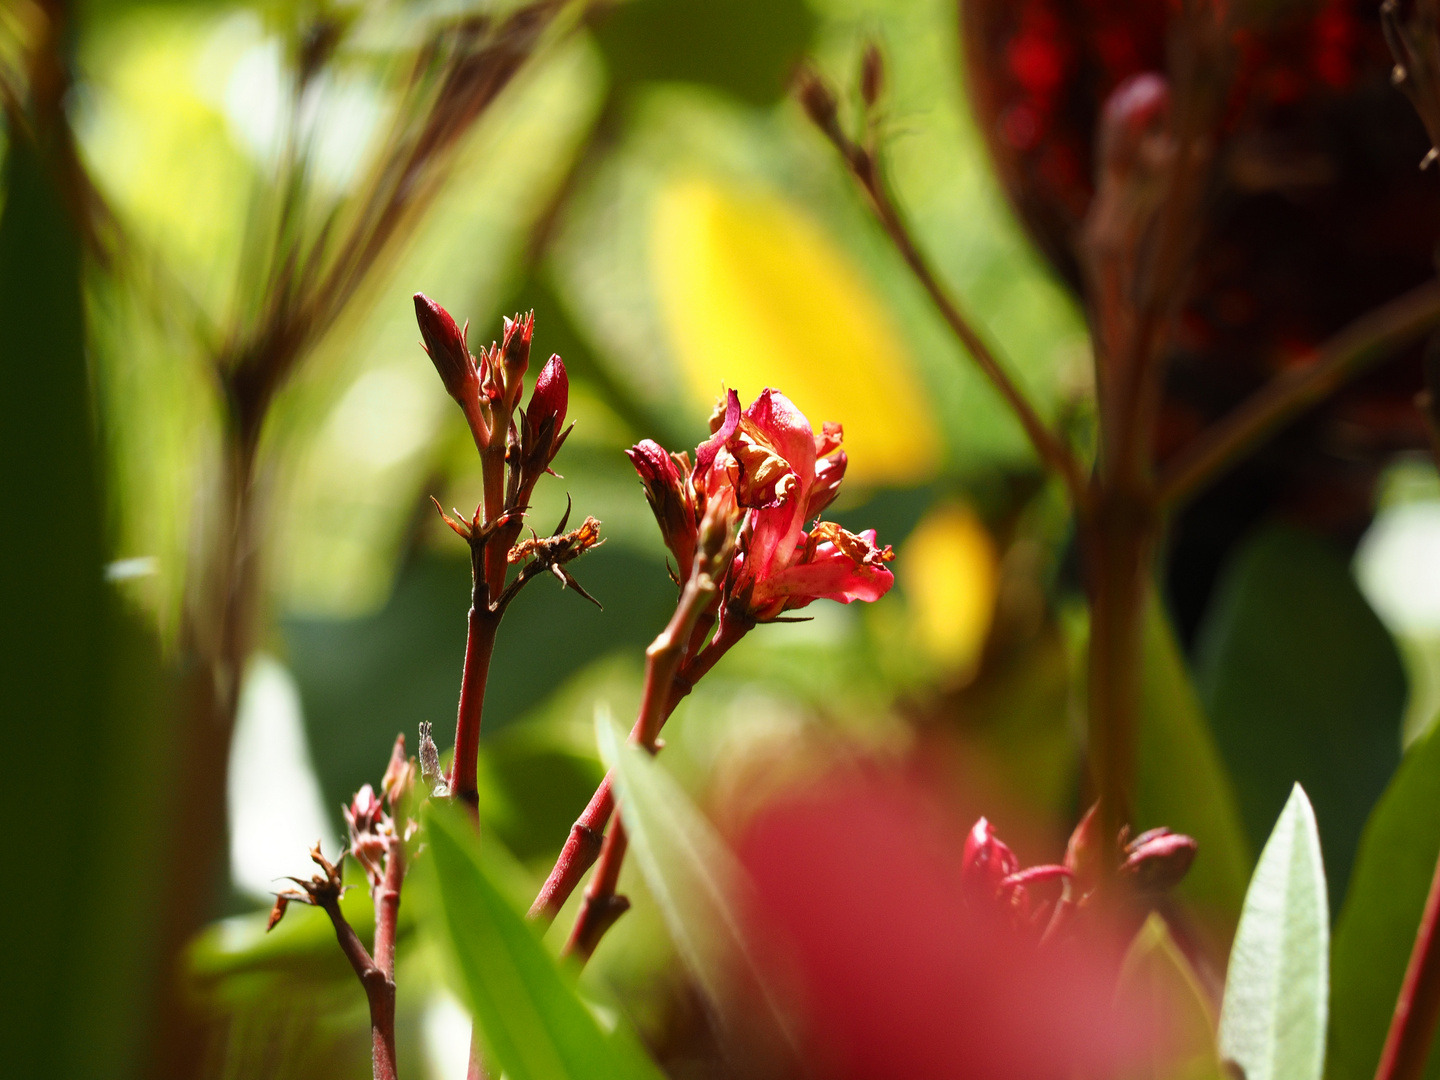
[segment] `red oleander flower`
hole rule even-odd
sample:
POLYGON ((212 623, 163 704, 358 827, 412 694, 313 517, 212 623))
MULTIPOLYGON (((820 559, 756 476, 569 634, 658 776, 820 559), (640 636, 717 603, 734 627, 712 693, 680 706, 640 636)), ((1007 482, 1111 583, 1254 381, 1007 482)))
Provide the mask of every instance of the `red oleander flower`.
POLYGON ((982 816, 972 828, 966 839, 961 870, 961 881, 968 903, 1008 912, 1018 925, 1037 924, 1043 928, 1053 908, 1053 901, 1037 905, 1031 899, 1029 887, 1042 882, 1071 879, 1072 871, 1066 866, 1050 864, 1021 869, 1018 857, 998 836, 990 822, 982 816))
POLYGON ((697 448, 693 468, 685 454, 670 454, 649 439, 628 450, 667 545, 677 561, 680 579, 688 575, 694 555, 700 518, 717 499, 729 503, 741 525, 737 552, 726 580, 724 613, 735 611, 754 621, 769 621, 821 598, 845 603, 877 600, 893 586, 893 575, 884 565, 894 557, 890 547, 879 547, 873 529, 857 534, 817 518, 835 498, 846 468, 840 424, 825 423, 817 436, 806 417, 783 394, 768 388, 743 412, 736 392, 730 391, 712 421, 712 436, 697 448))

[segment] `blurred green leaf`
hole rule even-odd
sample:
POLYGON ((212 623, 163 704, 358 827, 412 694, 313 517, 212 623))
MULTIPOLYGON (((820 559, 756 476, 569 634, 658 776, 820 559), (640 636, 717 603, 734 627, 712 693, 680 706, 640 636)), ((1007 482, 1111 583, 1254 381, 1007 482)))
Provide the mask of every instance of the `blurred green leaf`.
POLYGON ((1403 667, 1394 643, 1356 586, 1344 555, 1320 538, 1290 527, 1265 527, 1243 546, 1223 574, 1200 638, 1196 678, 1219 745, 1234 778, 1244 821, 1253 843, 1266 834, 1295 781, 1303 784, 1313 803, 1326 848, 1331 908, 1339 909, 1364 823, 1398 763, 1400 727, 1407 692, 1403 667))
POLYGON ((565 1078, 632 1078, 650 1080, 661 1075, 622 1030, 608 1037, 517 909, 506 898, 501 872, 477 840, 477 833, 459 811, 433 805, 427 817, 430 852, 437 884, 438 912, 491 1061, 514 1080, 561 1080, 565 1078))
POLYGON ((1141 1069, 1125 1075, 1163 1080, 1222 1080, 1225 1076, 1214 1039, 1214 1020, 1208 999, 1193 968, 1175 942, 1162 916, 1152 912, 1132 941, 1122 964, 1116 996, 1128 1007, 1142 1014, 1148 1030, 1165 1032, 1168 1037, 1165 1052, 1151 1061, 1149 1070, 1141 1069))
MULTIPOLYGON (((1332 1000, 1327 1080, 1370 1080, 1378 1063, 1440 851, 1440 727, 1433 726, 1410 749, 1366 825, 1355 862, 1351 885, 1336 925, 1332 962, 1332 1000)), ((1433 1047, 1425 1074, 1431 1080, 1440 1077, 1440 1056, 1433 1047)))
POLYGON ((1319 1080, 1323 1069, 1329 977, 1329 919, 1324 868, 1314 813, 1302 787, 1296 784, 1263 850, 1248 892, 1230 958, 1220 1025, 1220 1046, 1224 1056, 1240 1065, 1247 1080, 1319 1080))
POLYGON ((609 11, 596 26, 595 37, 607 59, 613 79, 620 89, 648 81, 686 81, 712 86, 754 105, 770 104, 785 93, 788 76, 805 51, 817 22, 805 0, 728 0, 723 4, 705 0, 632 0, 609 11))
POLYGON ((746 927, 747 877, 734 854, 677 782, 645 750, 629 743, 607 707, 596 709, 595 730, 602 760, 615 772, 619 808, 635 858, 677 948, 717 1017, 728 1026, 738 1023, 735 1005, 745 1006, 746 1037, 775 1049, 799 1047, 781 1005, 771 994, 746 927))
POLYGON ((1166 826, 1198 840, 1200 855, 1180 889, 1184 897, 1204 907, 1210 915, 1232 925, 1242 906, 1251 865, 1251 849, 1244 832, 1232 785, 1167 619, 1158 601, 1149 608, 1145 628, 1142 724, 1138 740, 1138 770, 1135 807, 1137 829, 1166 826))

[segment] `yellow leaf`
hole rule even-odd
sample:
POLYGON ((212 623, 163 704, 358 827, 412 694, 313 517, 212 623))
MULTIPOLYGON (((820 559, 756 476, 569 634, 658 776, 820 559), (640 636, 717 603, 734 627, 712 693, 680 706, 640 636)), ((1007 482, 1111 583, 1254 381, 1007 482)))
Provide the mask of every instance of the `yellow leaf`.
POLYGON ((823 420, 843 423, 850 461, 848 476, 862 483, 918 482, 934 471, 940 450, 935 424, 898 330, 858 268, 801 209, 772 194, 736 190, 708 179, 690 178, 673 181, 657 198, 650 257, 664 324, 696 403, 709 407, 723 384, 736 389, 747 402, 767 385, 785 393, 818 426, 823 420))
POLYGON ((997 556, 990 534, 972 511, 955 503, 937 507, 923 519, 903 545, 896 564, 897 577, 912 615, 912 626, 919 646, 930 658, 950 672, 973 671, 989 631, 995 606, 998 578, 997 556))

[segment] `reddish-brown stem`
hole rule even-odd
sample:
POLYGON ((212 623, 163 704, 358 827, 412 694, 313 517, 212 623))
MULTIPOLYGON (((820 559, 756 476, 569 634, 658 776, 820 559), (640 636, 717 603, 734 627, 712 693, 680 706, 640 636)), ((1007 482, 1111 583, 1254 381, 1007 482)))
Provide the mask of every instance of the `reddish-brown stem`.
POLYGON ((318 901, 332 921, 340 947, 359 979, 367 997, 372 1027, 372 1062, 373 1080, 397 1080, 395 1033, 394 932, 404 871, 403 843, 397 839, 391 841, 389 864, 383 884, 377 891, 375 953, 374 959, 366 950, 340 908, 338 891, 318 901))
MULTIPOLYGON (((494 413, 490 445, 482 454, 483 502, 484 525, 494 528, 505 511, 505 453, 508 419, 499 408, 494 413)), ((507 557, 510 545, 497 535, 492 535, 485 547, 483 559, 483 575, 491 597, 498 598, 503 591, 508 564, 507 557)))
POLYGON ((491 610, 488 600, 490 595, 484 579, 483 555, 477 552, 472 557, 474 580, 471 607, 469 611, 467 641, 457 719, 453 761, 449 783, 452 794, 473 810, 478 801, 477 775, 480 733, 487 679, 501 613, 491 610))
POLYGON ((1440 937, 1437 933, 1437 924, 1440 920, 1440 861, 1438 861, 1376 1074, 1376 1080, 1418 1080, 1424 1074, 1440 1011, 1440 937))
POLYGON ((1170 508, 1183 501, 1234 464, 1264 440, 1368 368, 1440 324, 1440 282, 1431 281, 1365 314, 1323 344, 1310 364, 1283 372, 1211 427, 1164 468, 1159 483, 1159 503, 1170 508))
MULTIPOLYGON (((529 917, 547 924, 553 921, 583 877, 601 855, 604 833, 614 808, 613 773, 607 773, 587 806, 574 824, 558 858, 530 910, 529 917)), ((717 637, 681 666, 672 678, 670 696, 665 706, 663 723, 689 693, 694 685, 745 632, 732 629, 727 634, 717 637)), ((638 719, 636 729, 632 729, 631 740, 638 741, 638 719)))
POLYGON ((1086 488, 1080 464, 1068 445, 1046 425, 994 352, 939 281, 909 231, 881 175, 875 153, 849 139, 832 114, 812 116, 819 128, 831 141, 866 194, 880 224, 949 327, 1014 414, 1042 462, 1062 479, 1077 507, 1086 499, 1086 488))
POLYGON ((628 844, 623 822, 617 821, 606 836, 596 871, 584 893, 582 906, 570 936, 562 952, 562 956, 576 957, 582 965, 589 959, 602 936, 629 907, 628 899, 617 894, 620 873, 628 844))

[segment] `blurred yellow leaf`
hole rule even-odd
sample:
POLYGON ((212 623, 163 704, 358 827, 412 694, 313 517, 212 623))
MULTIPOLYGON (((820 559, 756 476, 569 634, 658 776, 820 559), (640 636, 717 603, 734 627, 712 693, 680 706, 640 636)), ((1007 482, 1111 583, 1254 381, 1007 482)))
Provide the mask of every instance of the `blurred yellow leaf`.
POLYGON ((912 627, 918 645, 934 661, 950 672, 971 671, 978 660, 992 621, 998 582, 998 561, 992 538, 973 512, 955 503, 934 508, 919 524, 903 546, 895 568, 912 617, 912 627))
POLYGON ((824 420, 844 424, 850 478, 863 483, 914 482, 934 472, 940 448, 936 426, 905 350, 903 337, 851 260, 799 208, 772 194, 736 190, 709 179, 687 178, 670 183, 658 196, 650 254, 663 320, 689 386, 698 401, 708 408, 724 383, 748 399, 769 385, 789 396, 817 427, 824 420))

